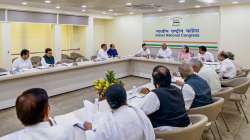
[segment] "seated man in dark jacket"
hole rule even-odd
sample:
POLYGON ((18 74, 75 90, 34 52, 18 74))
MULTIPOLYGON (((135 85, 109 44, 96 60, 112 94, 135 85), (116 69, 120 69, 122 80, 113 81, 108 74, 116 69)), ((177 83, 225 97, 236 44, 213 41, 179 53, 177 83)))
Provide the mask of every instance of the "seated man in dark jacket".
POLYGON ((143 104, 141 109, 147 114, 154 128, 165 127, 164 129, 165 131, 172 130, 179 127, 185 127, 189 125, 190 121, 187 114, 185 109, 185 105, 181 91, 181 90, 171 84, 171 75, 169 69, 164 66, 156 66, 153 70, 152 77, 153 75, 154 84, 156 89, 155 89, 151 92, 147 94, 145 101, 143 104))
MULTIPOLYGON (((193 96, 185 97, 191 99, 192 97, 192 100, 189 100, 190 104, 190 108, 200 107, 206 105, 213 103, 212 97, 211 94, 211 89, 206 81, 194 73, 192 66, 189 64, 183 64, 179 66, 179 71, 184 80, 184 82, 182 85, 182 91, 183 93, 192 95, 186 91, 183 91, 187 89, 186 87, 189 87, 190 89, 189 91, 193 93, 193 96)), ((187 100, 183 99, 186 101, 189 101, 187 100)), ((180 83, 179 85, 181 85, 180 83)))
POLYGON ((107 52, 109 57, 118 57, 118 52, 114 44, 110 44, 110 47, 108 51, 107 52))

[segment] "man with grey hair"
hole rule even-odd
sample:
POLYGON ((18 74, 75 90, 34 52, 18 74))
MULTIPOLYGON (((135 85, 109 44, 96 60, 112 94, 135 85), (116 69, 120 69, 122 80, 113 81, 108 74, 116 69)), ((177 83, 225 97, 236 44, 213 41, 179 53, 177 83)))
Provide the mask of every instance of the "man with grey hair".
POLYGON ((168 47, 166 43, 162 43, 164 44, 161 44, 161 47, 158 52, 157 55, 158 58, 167 58, 168 59, 172 57, 172 50, 168 47))
POLYGON ((210 67, 206 65, 202 65, 204 64, 198 59, 196 59, 194 58, 189 61, 190 65, 191 64, 194 71, 195 72, 202 78, 207 81, 207 82, 211 89, 212 94, 216 93, 217 92, 221 89, 221 84, 219 76, 216 72, 215 70, 210 67))
MULTIPOLYGON (((204 106, 213 103, 212 97, 211 94, 211 90, 207 82, 203 79, 194 73, 194 71, 191 65, 186 63, 179 65, 179 71, 181 75, 184 80, 184 82, 182 85, 182 90, 184 98, 184 100, 187 98, 191 99, 192 97, 190 93, 190 97, 186 97, 185 97, 188 92, 187 93, 187 88, 190 88, 191 86, 191 93, 194 93, 193 100, 189 100, 189 101, 191 104, 190 108, 194 108, 204 106)), ((176 83, 179 85, 180 85, 180 83, 176 83)))

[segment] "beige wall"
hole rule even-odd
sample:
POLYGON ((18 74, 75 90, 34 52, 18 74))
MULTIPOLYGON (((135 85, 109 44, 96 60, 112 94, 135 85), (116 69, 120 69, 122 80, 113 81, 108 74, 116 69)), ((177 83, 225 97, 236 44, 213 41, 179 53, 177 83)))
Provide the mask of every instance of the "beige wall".
MULTIPOLYGON (((93 47, 94 51, 91 51, 96 53, 102 43, 106 43, 105 34, 105 27, 106 29, 105 25, 106 21, 105 19, 94 19, 94 49, 93 47)), ((95 55, 94 53, 93 55, 95 55)))
POLYGON ((229 50, 236 54, 236 61, 242 65, 243 67, 247 67, 250 68, 250 56, 249 58, 250 49, 250 5, 239 5, 235 6, 227 6, 221 7, 220 11, 221 13, 221 28, 220 49, 223 50, 229 50))

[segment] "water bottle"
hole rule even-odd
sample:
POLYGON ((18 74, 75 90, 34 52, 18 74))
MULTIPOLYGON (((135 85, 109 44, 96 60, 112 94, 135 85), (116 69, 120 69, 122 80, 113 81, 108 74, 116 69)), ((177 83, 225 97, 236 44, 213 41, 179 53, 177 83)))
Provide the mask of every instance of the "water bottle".
POLYGON ((137 92, 137 88, 138 87, 134 86, 133 85, 131 94, 136 94, 137 92))
POLYGON ((97 108, 97 112, 99 112, 99 99, 97 98, 95 98, 95 102, 94 103, 97 108))

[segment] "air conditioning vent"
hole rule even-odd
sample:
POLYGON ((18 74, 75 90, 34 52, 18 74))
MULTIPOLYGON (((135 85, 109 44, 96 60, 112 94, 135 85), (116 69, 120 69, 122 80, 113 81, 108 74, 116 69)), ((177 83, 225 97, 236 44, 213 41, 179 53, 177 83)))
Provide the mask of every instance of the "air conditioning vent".
POLYGON ((137 4, 139 5, 135 5, 127 6, 127 7, 140 10, 150 10, 159 8, 162 6, 151 4, 137 4))

